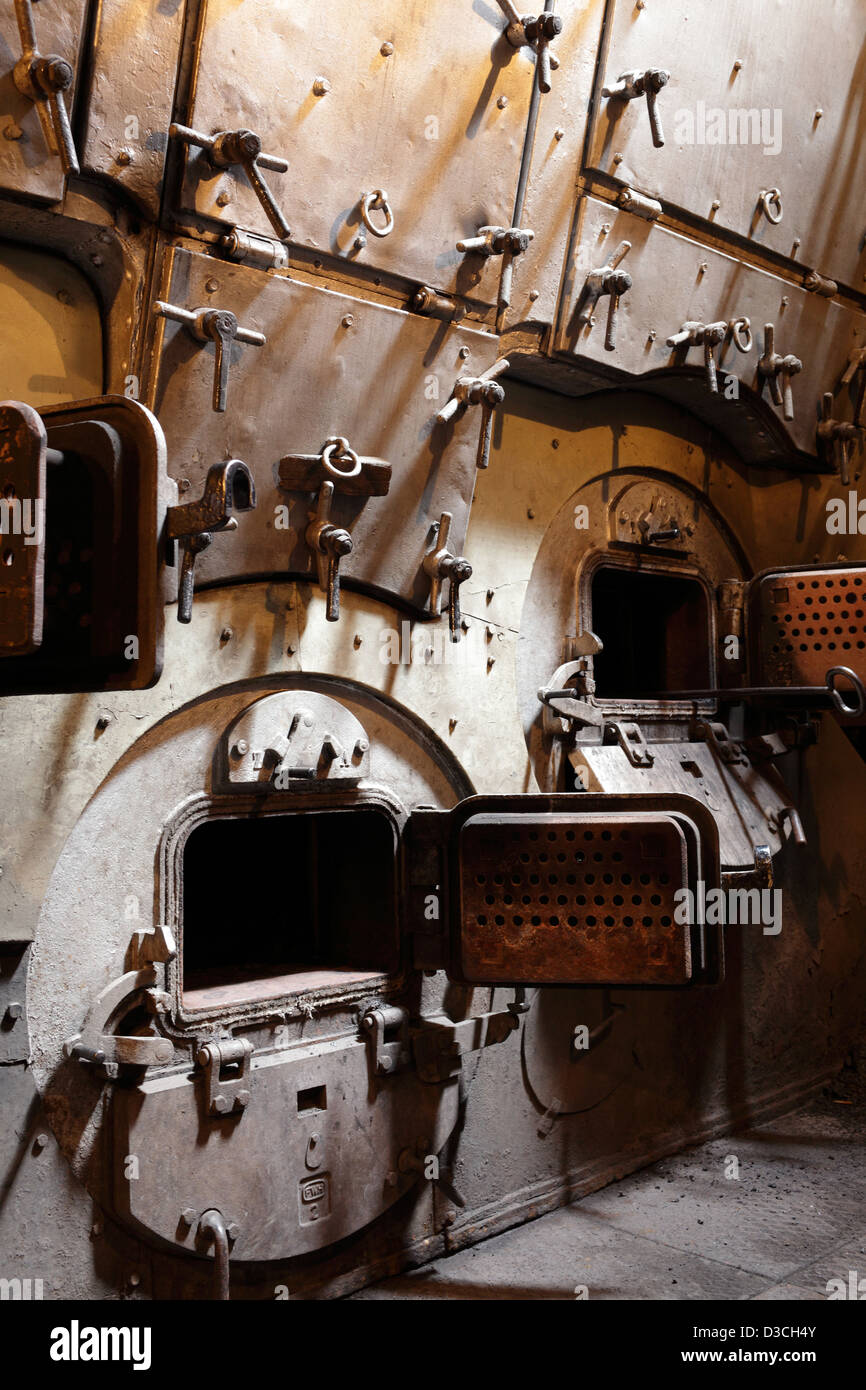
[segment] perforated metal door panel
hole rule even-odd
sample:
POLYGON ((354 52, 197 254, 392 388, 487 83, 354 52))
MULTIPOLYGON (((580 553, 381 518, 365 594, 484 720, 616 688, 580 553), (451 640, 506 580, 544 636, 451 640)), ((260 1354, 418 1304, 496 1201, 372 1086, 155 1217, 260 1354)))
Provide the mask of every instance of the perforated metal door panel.
POLYGON ((687 838, 675 815, 662 814, 553 814, 537 816, 506 814, 472 816, 459 835, 460 965, 466 980, 480 982, 495 978, 533 983, 686 984, 693 974, 689 926, 675 920, 677 890, 689 887, 687 838))
POLYGON ((753 683, 768 686, 825 685, 827 669, 845 665, 866 680, 866 566, 834 566, 772 571, 760 576, 753 582, 749 609, 753 683))

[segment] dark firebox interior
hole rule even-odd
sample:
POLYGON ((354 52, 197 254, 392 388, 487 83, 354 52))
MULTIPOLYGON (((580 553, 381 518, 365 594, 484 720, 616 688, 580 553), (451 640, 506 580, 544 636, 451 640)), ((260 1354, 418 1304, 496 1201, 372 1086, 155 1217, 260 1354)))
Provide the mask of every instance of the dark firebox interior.
POLYGON ((182 947, 184 1001, 190 1008, 225 1001, 293 992, 365 976, 391 973, 397 969, 395 886, 395 831, 389 819, 376 809, 359 809, 239 818, 219 817, 203 822, 190 833, 183 850, 182 947))
POLYGON ((602 565, 592 579, 592 630, 605 644, 593 663, 598 695, 623 699, 640 699, 656 692, 707 688, 713 680, 710 652, 710 624, 707 597, 703 586, 693 578, 602 565))

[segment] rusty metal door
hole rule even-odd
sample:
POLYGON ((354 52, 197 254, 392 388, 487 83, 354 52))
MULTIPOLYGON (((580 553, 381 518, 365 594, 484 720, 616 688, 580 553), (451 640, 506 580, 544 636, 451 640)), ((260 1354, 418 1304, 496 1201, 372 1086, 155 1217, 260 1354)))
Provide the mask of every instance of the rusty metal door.
POLYGON ((77 71, 82 51, 87 0, 15 0, 4 5, 0 20, 0 181, 1 189, 41 201, 56 202, 62 197, 67 173, 78 173, 78 161, 71 130, 71 118, 77 71))
POLYGON ((631 0, 616 0, 601 84, 612 96, 598 95, 589 166, 800 263, 862 291, 866 263, 861 191, 866 179, 866 155, 860 131, 864 105, 864 13, 861 0, 833 0, 818 7, 805 0, 728 0, 692 0, 687 6, 653 2, 637 10, 631 0), (660 124, 655 143, 643 88, 618 95, 623 75, 666 73, 670 79, 654 96, 660 124))
MULTIPOLYGON (((343 1, 323 13, 317 6, 276 6, 255 0, 207 0, 202 12, 188 125, 205 135, 248 128, 260 137, 265 155, 287 161, 289 173, 271 172, 265 176, 295 243, 494 302, 501 258, 464 258, 455 245, 483 225, 511 225, 534 73, 532 51, 512 48, 505 37, 506 19, 495 4, 468 4, 463 0, 370 0, 361 6, 343 1), (386 193, 388 206, 369 207, 366 227, 361 210, 363 194, 386 193)), ((182 208, 271 236, 274 228, 241 168, 215 169, 195 144, 188 144, 182 208)))

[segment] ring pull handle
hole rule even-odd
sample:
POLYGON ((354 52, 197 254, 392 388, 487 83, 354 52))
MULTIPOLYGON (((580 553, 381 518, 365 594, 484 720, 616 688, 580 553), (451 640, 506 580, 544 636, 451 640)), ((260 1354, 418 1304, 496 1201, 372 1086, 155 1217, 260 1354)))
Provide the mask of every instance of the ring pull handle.
POLYGON ((866 691, 861 680, 857 674, 848 667, 836 666, 828 670, 826 674, 827 689, 833 705, 837 712, 846 717, 861 717, 866 711, 866 691), (857 703, 852 706, 845 701, 842 694, 836 686, 836 679, 841 675, 851 684, 857 703))
POLYGON ((782 196, 779 188, 775 187, 767 190, 762 190, 759 196, 760 205, 764 214, 772 224, 777 225, 782 221, 783 215, 782 196))
POLYGON ((384 191, 380 189, 362 193, 360 202, 361 216, 365 226, 372 235, 381 238, 388 236, 394 228, 394 215, 384 191), (373 210, 382 211, 385 219, 384 226, 378 226, 373 223, 371 216, 373 210))
POLYGON ((333 478, 344 481, 358 476, 362 470, 362 465, 360 457, 350 446, 346 437, 329 437, 322 450, 321 459, 324 468, 333 478), (350 461, 351 466, 348 470, 335 467, 331 460, 335 458, 350 461))
POLYGON ((734 344, 740 353, 749 353, 753 345, 753 338, 750 321, 747 317, 743 316, 731 321, 730 328, 734 344))

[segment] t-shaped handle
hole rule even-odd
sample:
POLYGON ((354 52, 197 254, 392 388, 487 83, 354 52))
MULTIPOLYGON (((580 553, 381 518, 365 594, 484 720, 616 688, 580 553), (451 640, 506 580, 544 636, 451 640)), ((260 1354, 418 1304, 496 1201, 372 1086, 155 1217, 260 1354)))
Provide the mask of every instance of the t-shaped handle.
POLYGON ((864 425, 864 405, 866 405, 866 346, 853 349, 850 354, 848 363, 842 377, 842 385, 849 385, 858 373, 862 373, 856 407, 854 411, 854 423, 858 426, 864 425))
POLYGON ((316 511, 310 515, 310 521, 305 534, 306 541, 316 558, 318 582, 326 594, 326 620, 332 622, 339 620, 340 604, 340 560, 353 551, 353 540, 348 531, 333 524, 330 520, 330 510, 335 491, 335 483, 325 480, 319 490, 316 511))
POLYGON ((819 450, 834 469, 836 469, 837 450, 839 462, 837 471, 843 485, 848 486, 850 482, 850 444, 860 438, 863 428, 856 423, 835 420, 832 415, 833 403, 833 394, 827 391, 822 397, 821 419, 817 426, 817 436, 819 450))
POLYGON ((53 154, 58 153, 65 175, 77 175, 80 170, 63 93, 71 87, 74 75, 72 65, 65 59, 56 55, 42 55, 38 50, 31 0, 14 0, 16 18, 23 55, 14 66, 13 78, 18 91, 35 104, 40 114, 47 111, 47 120, 40 119, 53 154))
POLYGON ((236 317, 231 311, 212 308, 202 308, 190 311, 164 301, 155 301, 153 309, 155 315, 184 324, 196 339, 202 343, 211 342, 215 343, 215 359, 212 406, 215 412, 221 413, 226 411, 228 384, 231 360, 231 346, 234 341, 260 346, 267 342, 265 335, 255 330, 244 328, 239 325, 236 317))
POLYGON ((242 166, 272 228, 281 240, 289 239, 291 230, 261 172, 262 168, 282 173, 288 172, 289 164, 285 159, 262 153, 262 141, 258 134, 248 129, 228 130, 209 135, 174 122, 169 128, 170 136, 185 143, 199 146, 204 151, 213 168, 224 168, 236 165, 242 166))
POLYGON ((511 0, 498 0, 509 23, 505 32, 509 43, 516 49, 525 45, 534 49, 536 56, 536 71, 539 90, 543 93, 550 92, 552 63, 549 47, 550 42, 562 32, 563 20, 557 15, 547 12, 537 15, 520 15, 511 0))
POLYGON ((460 585, 472 576, 472 565, 463 557, 454 555, 447 549, 452 517, 451 512, 443 512, 438 523, 436 540, 433 549, 426 556, 423 562, 423 570, 430 580, 430 609, 433 614, 439 614, 443 581, 447 579, 449 583, 448 609, 450 638, 452 642, 459 642, 461 617, 459 598, 460 585))
POLYGON ((576 321, 579 327, 589 323, 598 300, 605 295, 610 296, 605 338, 605 350, 614 351, 616 347, 617 320, 620 298, 634 284, 629 273, 618 270, 618 266, 631 248, 631 242, 623 241, 615 251, 606 265, 589 273, 580 293, 576 311, 576 321))
POLYGON ((459 413, 463 414, 470 405, 480 404, 482 408, 481 425, 476 460, 476 468, 488 468, 494 412, 497 406, 504 401, 505 391, 496 379, 510 367, 509 359, 499 359, 480 376, 464 376, 457 379, 450 400, 440 409, 435 418, 437 423, 446 424, 459 413))
MULTIPOLYGON (((703 346, 706 381, 709 391, 714 394, 718 394, 717 365, 715 355, 716 348, 725 340, 730 326, 727 321, 719 321, 708 325, 695 321, 686 321, 678 332, 667 339, 667 345, 675 349, 703 346)), ((742 324, 744 320, 737 320, 738 324, 742 324)))
POLYGON ((249 467, 238 458, 214 464, 209 470, 200 500, 168 508, 166 519, 166 537, 171 549, 172 563, 176 544, 180 543, 183 552, 178 601, 177 621, 185 624, 191 622, 194 587, 195 557, 211 544, 214 532, 237 529, 237 521, 233 511, 243 512, 256 507, 255 485, 249 467))
POLYGON ((603 88, 602 95, 610 100, 629 101, 642 96, 646 98, 653 145, 659 149, 665 142, 657 102, 658 94, 670 79, 670 74, 666 69, 652 68, 645 70, 634 70, 621 74, 616 83, 603 88))
POLYGON ((758 369, 760 377, 769 381, 772 398, 776 405, 783 405, 784 420, 794 421, 792 378, 803 369, 803 362, 792 354, 781 356, 775 352, 775 332, 773 324, 766 324, 764 330, 764 352, 758 363, 758 369))

